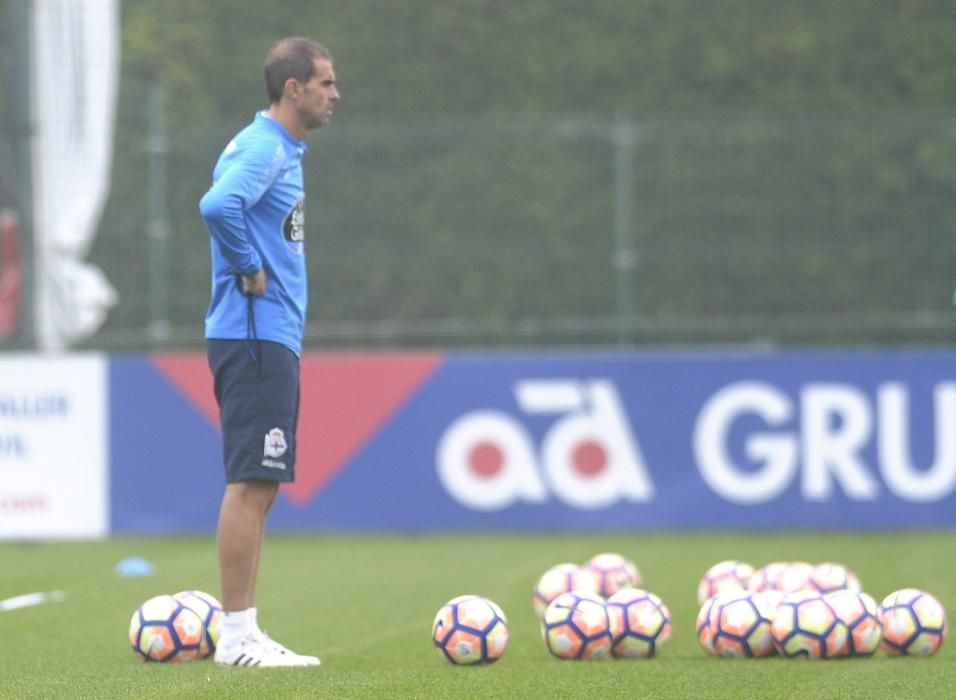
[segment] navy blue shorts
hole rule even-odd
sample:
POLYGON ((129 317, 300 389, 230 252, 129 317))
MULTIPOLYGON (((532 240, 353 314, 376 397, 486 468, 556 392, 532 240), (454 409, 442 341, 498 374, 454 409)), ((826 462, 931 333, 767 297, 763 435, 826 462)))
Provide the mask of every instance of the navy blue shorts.
POLYGON ((298 356, 282 344, 266 341, 225 340, 209 339, 207 343, 207 357, 214 379, 214 392, 219 405, 226 481, 230 483, 251 480, 293 482, 300 393, 300 365, 298 356))

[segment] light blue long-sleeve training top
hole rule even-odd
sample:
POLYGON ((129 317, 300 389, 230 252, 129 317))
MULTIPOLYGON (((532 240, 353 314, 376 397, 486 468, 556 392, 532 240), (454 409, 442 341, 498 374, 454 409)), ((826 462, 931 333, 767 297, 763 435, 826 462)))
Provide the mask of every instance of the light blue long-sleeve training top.
POLYGON ((300 355, 308 296, 304 247, 304 193, 301 161, 308 145, 295 139, 277 122, 261 112, 224 148, 213 171, 213 184, 200 201, 200 211, 211 237, 212 281, 211 301, 205 320, 205 338, 210 339, 259 339, 281 343, 300 355), (243 294, 239 275, 250 275, 263 268, 268 278, 265 296, 252 298, 252 310, 247 295, 243 294))

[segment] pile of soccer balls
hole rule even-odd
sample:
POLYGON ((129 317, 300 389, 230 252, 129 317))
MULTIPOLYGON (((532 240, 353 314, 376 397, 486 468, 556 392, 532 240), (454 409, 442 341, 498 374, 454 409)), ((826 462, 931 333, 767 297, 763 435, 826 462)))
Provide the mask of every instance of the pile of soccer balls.
MULTIPOLYGON (((596 659, 609 655, 618 658, 646 658, 654 655, 669 640, 671 629, 670 612, 658 596, 640 588, 641 576, 635 564, 620 554, 600 553, 583 565, 564 563, 551 567, 538 579, 533 592, 533 606, 541 622, 542 637, 547 648, 554 656, 564 659, 596 659)), ((505 652, 510 634, 506 617, 498 605, 483 597, 470 595, 453 598, 439 610, 432 627, 432 638, 441 655, 455 664, 493 663, 505 652)))
POLYGON ((134 652, 144 661, 168 662, 172 663, 206 658, 212 655, 219 640, 223 609, 217 599, 205 592, 196 590, 185 590, 173 595, 163 594, 148 599, 133 613, 129 628, 129 641, 134 652))
POLYGON ((929 656, 938 651, 948 631, 945 609, 935 597, 922 590, 908 588, 889 593, 878 606, 873 597, 864 592, 856 575, 846 567, 838 563, 774 562, 756 570, 746 563, 729 560, 714 565, 703 575, 698 587, 698 602, 701 606, 696 622, 697 639, 709 655, 736 657, 764 657, 774 655, 817 659, 870 656, 879 648, 891 655, 929 656))
MULTIPOLYGON (((892 592, 879 603, 864 591, 856 574, 839 563, 773 562, 759 569, 739 561, 727 560, 710 567, 699 582, 696 633, 700 645, 709 655, 721 657, 764 657, 776 655, 817 659, 870 656, 880 649, 890 655, 930 656, 938 651, 949 631, 944 608, 932 594, 912 587, 892 592)), ((547 650, 561 659, 644 658, 655 656, 671 636, 671 615, 659 597, 642 588, 641 575, 634 563, 618 553, 601 553, 582 565, 563 563, 551 567, 536 581, 532 600, 547 650)), ((488 664, 500 659, 511 637, 506 616, 497 604, 479 595, 466 595, 454 598, 440 608, 432 626, 432 639, 441 656, 455 664, 488 664)))

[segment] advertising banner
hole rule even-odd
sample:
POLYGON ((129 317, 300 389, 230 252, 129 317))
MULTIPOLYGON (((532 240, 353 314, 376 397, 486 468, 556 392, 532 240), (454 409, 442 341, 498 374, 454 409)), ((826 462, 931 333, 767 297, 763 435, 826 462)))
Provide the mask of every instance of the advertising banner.
POLYGON ((22 356, 8 356, 0 359, 0 539, 99 537, 108 534, 108 515, 107 360, 98 356, 78 356, 50 359, 22 356))
MULTIPOLYGON (((829 529, 954 527, 956 516, 956 354, 940 352, 669 353, 610 354, 314 354, 303 356, 297 482, 284 488, 270 518, 270 528, 358 531, 552 530, 729 528, 829 529)), ((208 368, 201 356, 157 356, 113 361, 113 528, 118 532, 212 530, 223 484, 217 417, 208 368)))

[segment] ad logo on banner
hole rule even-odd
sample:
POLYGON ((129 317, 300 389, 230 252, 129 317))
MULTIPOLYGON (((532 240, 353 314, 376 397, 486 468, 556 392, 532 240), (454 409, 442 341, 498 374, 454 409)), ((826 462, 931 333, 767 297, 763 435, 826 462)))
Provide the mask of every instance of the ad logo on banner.
MULTIPOLYGON (((875 502, 886 492, 900 500, 915 503, 939 502, 956 491, 956 383, 943 381, 934 386, 932 401, 934 448, 931 459, 916 460, 911 442, 914 420, 911 414, 909 387, 901 382, 879 383, 872 398, 857 385, 832 382, 806 382, 790 393, 770 382, 738 381, 719 388, 691 409, 693 430, 682 442, 692 445, 694 465, 704 488, 728 504, 748 506, 772 503, 794 486, 805 503, 832 501, 836 496, 857 502, 875 502)), ((444 489, 457 503, 476 511, 499 511, 520 503, 542 504, 554 499, 577 510, 602 509, 618 503, 651 503, 658 493, 639 437, 614 382, 606 378, 580 380, 561 378, 544 380, 518 380, 512 390, 521 414, 516 416, 500 410, 474 410, 455 419, 442 434, 436 450, 437 474, 444 489), (534 440, 528 422, 538 416, 553 420, 540 439, 534 440)))
POLYGON ((501 411, 481 410, 468 413, 455 420, 442 435, 437 448, 437 468, 439 479, 449 494, 463 505, 478 510, 500 510, 518 501, 543 502, 551 495, 570 506, 581 509, 600 509, 619 501, 642 502, 653 498, 654 488, 638 443, 614 384, 605 378, 582 381, 567 379, 519 381, 514 388, 516 402, 526 416, 553 416, 557 418, 536 446, 529 432, 518 419, 501 411))

